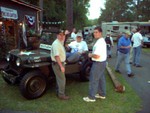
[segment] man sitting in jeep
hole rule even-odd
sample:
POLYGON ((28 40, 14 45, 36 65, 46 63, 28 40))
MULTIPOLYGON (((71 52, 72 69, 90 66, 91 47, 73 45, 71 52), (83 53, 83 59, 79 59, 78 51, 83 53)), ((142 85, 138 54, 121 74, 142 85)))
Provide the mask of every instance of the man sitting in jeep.
POLYGON ((84 40, 83 42, 82 34, 81 33, 77 33, 76 40, 67 45, 67 48, 71 49, 69 50, 71 51, 66 53, 67 60, 66 61, 67 63, 71 63, 74 62, 79 61, 81 54, 87 51, 88 51, 88 47, 86 42, 84 40))

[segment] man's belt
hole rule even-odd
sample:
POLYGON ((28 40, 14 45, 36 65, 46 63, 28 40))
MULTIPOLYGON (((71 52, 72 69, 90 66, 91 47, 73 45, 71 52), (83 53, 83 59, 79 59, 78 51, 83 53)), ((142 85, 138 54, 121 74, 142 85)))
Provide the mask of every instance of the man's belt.
MULTIPOLYGON (((52 61, 52 65, 53 63, 54 65, 59 63, 55 62, 57 61, 52 61)), ((65 64, 65 62, 60 62, 63 64, 65 64)))

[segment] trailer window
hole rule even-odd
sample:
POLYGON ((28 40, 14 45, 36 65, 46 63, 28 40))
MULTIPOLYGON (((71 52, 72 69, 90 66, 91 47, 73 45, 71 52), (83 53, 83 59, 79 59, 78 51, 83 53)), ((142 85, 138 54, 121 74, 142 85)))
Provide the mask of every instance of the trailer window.
POLYGON ((119 30, 119 26, 113 26, 113 30, 119 30))
POLYGON ((123 28, 127 30, 128 28, 128 26, 126 26, 123 28))

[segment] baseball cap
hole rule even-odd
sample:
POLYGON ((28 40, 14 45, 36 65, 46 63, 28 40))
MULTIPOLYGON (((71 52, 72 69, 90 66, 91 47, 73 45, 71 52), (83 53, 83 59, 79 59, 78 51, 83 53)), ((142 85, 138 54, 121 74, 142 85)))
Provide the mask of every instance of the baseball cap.
POLYGON ((82 39, 82 34, 81 33, 77 33, 76 37, 81 37, 82 39))
POLYGON ((110 35, 110 32, 107 32, 107 35, 110 35))
POLYGON ((131 35, 130 31, 125 31, 125 34, 130 35, 131 35))

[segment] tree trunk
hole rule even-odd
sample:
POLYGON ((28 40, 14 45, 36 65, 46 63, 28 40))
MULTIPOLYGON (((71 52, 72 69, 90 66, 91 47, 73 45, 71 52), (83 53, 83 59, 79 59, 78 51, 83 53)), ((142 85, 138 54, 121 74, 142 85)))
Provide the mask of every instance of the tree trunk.
POLYGON ((66 13, 67 19, 67 28, 70 32, 72 30, 73 26, 73 0, 66 0, 66 9, 67 15, 66 13))

